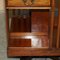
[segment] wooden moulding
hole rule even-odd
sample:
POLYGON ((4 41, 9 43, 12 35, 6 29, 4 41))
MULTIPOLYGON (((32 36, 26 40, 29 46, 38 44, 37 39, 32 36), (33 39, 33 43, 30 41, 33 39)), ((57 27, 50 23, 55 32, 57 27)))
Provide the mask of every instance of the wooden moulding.
POLYGON ((19 56, 60 56, 60 49, 56 49, 52 48, 53 49, 43 48, 33 48, 29 47, 31 48, 23 47, 25 48, 21 47, 20 48, 18 47, 8 47, 8 52, 7 52, 9 57, 10 57, 14 56, 12 57, 19 56))

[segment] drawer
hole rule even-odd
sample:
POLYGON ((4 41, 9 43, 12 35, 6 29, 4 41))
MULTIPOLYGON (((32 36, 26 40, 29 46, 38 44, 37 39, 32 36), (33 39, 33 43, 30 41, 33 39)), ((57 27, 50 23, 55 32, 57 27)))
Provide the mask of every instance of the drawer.
POLYGON ((10 39, 8 42, 8 47, 31 47, 31 39, 10 39))
POLYGON ((33 7, 34 6, 38 7, 37 6, 39 7, 40 6, 50 6, 50 0, 26 0, 26 2, 23 1, 25 0, 7 0, 7 6, 11 6, 12 7, 17 6, 15 7, 22 6, 20 7, 31 6, 33 7))

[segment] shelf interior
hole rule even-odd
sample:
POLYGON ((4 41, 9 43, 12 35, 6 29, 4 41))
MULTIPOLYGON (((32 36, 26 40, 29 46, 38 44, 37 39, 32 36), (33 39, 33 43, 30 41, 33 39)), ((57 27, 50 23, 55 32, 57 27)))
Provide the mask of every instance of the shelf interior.
POLYGON ((11 19, 10 32, 44 32, 48 34, 48 30, 49 22, 49 12, 47 11, 35 12, 36 11, 33 12, 28 16, 23 15, 22 17, 20 16, 13 16, 11 19))
MULTIPOLYGON (((10 31, 10 38, 9 45, 7 46, 12 47, 27 47, 40 48, 48 48, 49 46, 49 40, 48 36, 49 28, 48 29, 49 25, 49 18, 50 18, 49 14, 49 10, 33 10, 29 12, 31 14, 20 15, 22 14, 18 15, 15 15, 15 12, 11 18, 10 29, 9 27, 10 31), (17 33, 17 34, 16 35, 16 33, 17 33), (28 44, 27 45, 27 43, 28 43, 28 44)), ((24 13, 23 12, 23 14, 24 14, 24 13)))

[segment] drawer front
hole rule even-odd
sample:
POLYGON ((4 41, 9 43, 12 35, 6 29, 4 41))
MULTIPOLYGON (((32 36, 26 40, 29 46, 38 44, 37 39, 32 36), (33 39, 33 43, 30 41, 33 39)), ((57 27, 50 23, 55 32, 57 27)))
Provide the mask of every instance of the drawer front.
POLYGON ((7 0, 7 6, 20 6, 24 7, 25 6, 50 6, 50 0, 26 0, 26 2, 23 1, 25 0, 7 0))
POLYGON ((8 47, 31 47, 31 39, 10 39, 8 42, 8 47))

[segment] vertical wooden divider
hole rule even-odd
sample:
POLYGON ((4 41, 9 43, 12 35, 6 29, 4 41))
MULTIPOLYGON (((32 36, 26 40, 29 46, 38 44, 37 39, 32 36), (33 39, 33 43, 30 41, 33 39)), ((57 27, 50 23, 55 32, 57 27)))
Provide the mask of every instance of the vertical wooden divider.
POLYGON ((60 40, 59 42, 60 38, 59 40, 60 36, 60 5, 59 7, 60 4, 58 4, 58 24, 57 35, 57 46, 56 44, 57 48, 59 48, 59 44, 60 40))
POLYGON ((55 7, 55 0, 51 0, 51 16, 50 27, 50 41, 48 42, 50 42, 49 46, 50 44, 49 48, 52 48, 53 40, 53 33, 54 27, 53 29, 54 23, 54 19, 55 7))

